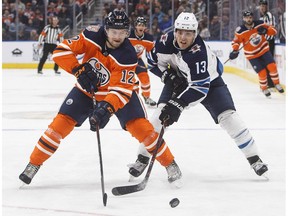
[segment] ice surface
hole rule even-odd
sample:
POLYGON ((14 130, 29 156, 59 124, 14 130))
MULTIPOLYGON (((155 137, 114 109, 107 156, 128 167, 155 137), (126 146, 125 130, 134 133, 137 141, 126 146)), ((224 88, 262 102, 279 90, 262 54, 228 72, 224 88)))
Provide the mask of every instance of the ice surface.
MULTIPOLYGON (((3 216, 79 216, 83 215, 106 216, 231 216, 285 216, 285 134, 286 130, 285 119, 285 96, 278 93, 272 93, 272 99, 266 99, 257 85, 231 74, 223 74, 231 91, 238 111, 254 136, 264 161, 269 164, 269 173, 270 181, 266 181, 254 173, 243 155, 225 132, 219 126, 214 124, 207 111, 200 105, 184 111, 178 123, 170 128, 165 134, 165 139, 173 152, 182 171, 184 186, 180 189, 174 189, 168 183, 165 169, 156 162, 145 190, 134 194, 118 197, 112 196, 111 189, 116 186, 138 183, 142 179, 137 179, 132 183, 128 183, 129 178, 127 164, 135 160, 138 146, 137 141, 122 129, 114 116, 105 129, 100 131, 104 166, 105 188, 108 195, 107 207, 103 207, 102 200, 98 152, 97 150, 96 135, 89 130, 89 125, 87 120, 82 127, 74 130, 61 144, 58 150, 41 168, 30 185, 20 189, 21 184, 18 176, 26 166, 35 144, 55 115, 66 95, 74 85, 74 77, 63 72, 61 76, 55 76, 52 70, 44 70, 44 76, 36 76, 36 70, 3 70, 2 109, 2 210, 3 216), (179 207, 172 209, 168 202, 176 196, 180 201, 179 207)), ((162 85, 152 73, 151 78, 153 100, 158 98, 162 85)), ((148 115, 153 114, 153 108, 148 108, 148 115)))

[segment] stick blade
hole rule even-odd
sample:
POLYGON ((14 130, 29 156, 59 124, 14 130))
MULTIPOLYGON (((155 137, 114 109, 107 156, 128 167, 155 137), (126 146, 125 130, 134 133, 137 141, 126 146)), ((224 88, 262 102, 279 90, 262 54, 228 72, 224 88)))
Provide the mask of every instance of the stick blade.
POLYGON ((116 196, 126 195, 127 194, 133 193, 141 191, 145 189, 147 181, 146 183, 146 181, 142 181, 141 183, 134 185, 123 186, 115 187, 112 189, 112 194, 116 196))
POLYGON ((103 205, 106 206, 107 202, 107 193, 104 193, 103 196, 103 205))

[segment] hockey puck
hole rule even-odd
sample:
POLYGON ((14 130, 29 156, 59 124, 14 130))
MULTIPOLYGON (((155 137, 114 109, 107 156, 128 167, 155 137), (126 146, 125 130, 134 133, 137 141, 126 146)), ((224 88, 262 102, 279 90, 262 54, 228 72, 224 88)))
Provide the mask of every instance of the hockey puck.
POLYGON ((174 208, 178 206, 180 202, 178 198, 173 198, 169 203, 172 208, 174 208))

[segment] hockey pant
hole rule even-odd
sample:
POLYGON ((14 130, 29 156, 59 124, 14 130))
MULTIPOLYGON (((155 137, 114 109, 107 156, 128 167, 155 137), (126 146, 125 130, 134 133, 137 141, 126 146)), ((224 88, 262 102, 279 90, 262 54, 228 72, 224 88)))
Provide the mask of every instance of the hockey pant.
MULTIPOLYGON (((61 114, 57 114, 57 115, 44 133, 40 138, 33 151, 30 157, 30 163, 37 165, 41 165, 55 153, 58 148, 60 144, 61 139, 63 139, 75 128, 76 122, 70 117, 66 115, 61 114)), ((145 146, 146 150, 152 153, 156 146, 157 141, 159 133, 155 131, 152 125, 147 119, 143 118, 135 118, 134 120, 130 120, 126 125, 126 130, 142 144, 145 146)), ((171 152, 165 141, 162 138, 162 143, 158 151, 156 159, 160 162, 160 164, 166 167, 173 161, 174 157, 171 152)))

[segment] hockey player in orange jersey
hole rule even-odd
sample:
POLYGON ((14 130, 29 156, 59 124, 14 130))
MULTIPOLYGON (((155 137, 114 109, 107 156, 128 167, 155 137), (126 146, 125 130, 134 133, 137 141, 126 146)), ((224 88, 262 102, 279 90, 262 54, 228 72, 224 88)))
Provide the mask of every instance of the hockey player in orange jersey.
MULTIPOLYGON (((66 71, 77 77, 77 82, 75 86, 69 93, 60 108, 58 113, 41 137, 35 147, 30 157, 30 161, 19 177, 24 183, 29 184, 43 163, 52 156, 59 147, 61 139, 64 139, 75 127, 79 127, 89 117, 90 129, 95 132, 98 125, 100 129, 105 127, 112 115, 115 114, 124 130, 126 130, 141 143, 145 145, 147 150, 151 153, 154 149, 159 135, 154 129, 151 123, 147 120, 145 110, 137 93, 133 91, 135 84, 135 71, 137 64, 137 56, 135 50, 128 39, 130 28, 129 19, 124 11, 113 11, 106 17, 104 26, 89 26, 80 34, 70 39, 64 40, 55 50, 52 57, 55 62, 66 71), (92 92, 94 89, 97 102, 96 108, 93 109, 92 92), (83 64, 79 64, 76 56, 84 53, 83 64)), ((182 175, 181 172, 164 140, 163 139, 156 158, 167 170, 169 182, 180 179, 182 175)))
POLYGON ((131 43, 134 47, 136 51, 138 59, 138 64, 136 68, 136 72, 137 76, 140 81, 140 85, 142 93, 142 95, 144 99, 146 104, 150 106, 156 106, 156 102, 150 98, 150 94, 151 90, 150 80, 145 63, 143 62, 142 57, 144 51, 149 52, 151 51, 154 45, 153 40, 153 36, 145 32, 147 23, 146 19, 143 17, 137 17, 134 28, 131 32, 129 39, 131 43))
POLYGON ((269 45, 265 35, 271 36, 276 34, 277 32, 275 28, 266 24, 260 20, 253 20, 253 13, 250 11, 245 11, 243 14, 243 18, 244 24, 236 28, 235 34, 234 38, 232 42, 232 47, 233 51, 229 54, 229 59, 234 59, 238 57, 240 44, 242 43, 244 47, 243 46, 245 56, 249 61, 257 74, 259 79, 260 87, 262 91, 266 97, 270 97, 271 93, 268 89, 267 76, 268 71, 274 84, 278 92, 283 93, 284 89, 280 85, 278 73, 276 64, 269 50, 269 45))

